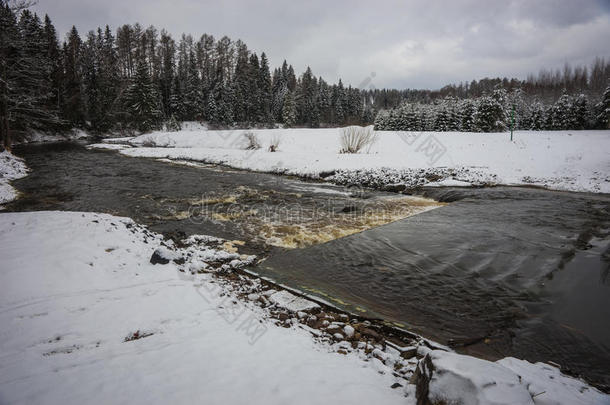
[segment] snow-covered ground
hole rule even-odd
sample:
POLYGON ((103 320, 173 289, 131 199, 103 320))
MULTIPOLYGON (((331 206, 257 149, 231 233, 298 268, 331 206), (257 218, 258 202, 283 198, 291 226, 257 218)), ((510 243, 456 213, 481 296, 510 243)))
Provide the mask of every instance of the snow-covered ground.
POLYGON ((434 185, 439 180, 444 184, 481 184, 536 185, 554 189, 577 191, 610 192, 610 131, 516 131, 512 143, 508 133, 482 133, 377 131, 377 141, 367 152, 356 154, 339 154, 341 129, 291 129, 214 131, 198 130, 190 128, 177 132, 156 132, 122 140, 110 140, 106 143, 128 143, 139 148, 127 148, 121 151, 124 155, 176 159, 188 159, 229 165, 237 168, 316 177, 338 171, 335 178, 327 178, 336 182, 360 181, 367 184, 373 176, 376 183, 404 183, 408 185, 434 185), (262 147, 258 150, 243 150, 247 144, 244 132, 253 132, 258 138, 262 147), (268 152, 269 145, 279 139, 279 152, 268 152))
POLYGON ((16 190, 11 186, 10 181, 23 177, 27 174, 27 167, 22 159, 15 156, 8 151, 0 152, 0 210, 2 210, 2 204, 9 202, 17 198, 18 194, 16 190))
POLYGON ((59 212, 0 214, 0 287, 0 402, 61 404, 78 403, 178 403, 235 404, 244 403, 277 404, 344 403, 404 403, 403 391, 389 388, 395 380, 388 368, 383 375, 355 355, 328 354, 328 348, 316 344, 306 330, 277 327, 263 319, 257 307, 240 307, 245 312, 233 323, 217 308, 225 305, 230 312, 233 298, 227 300, 209 283, 210 275, 187 276, 177 271, 176 264, 152 265, 148 261, 162 239, 133 224, 131 220, 102 214, 59 212), (243 320, 252 319, 262 322, 266 332, 254 341, 247 329, 239 330, 243 320), (138 331, 141 340, 124 341, 138 331))
MULTIPOLYGON (((96 403, 135 403, 278 404, 345 403, 414 404, 417 389, 447 403, 492 404, 610 404, 610 398, 576 379, 565 377, 554 367, 507 358, 495 363, 421 346, 404 350, 401 357, 392 347, 333 340, 326 343, 314 337, 316 331, 295 319, 309 316, 303 312, 318 307, 314 303, 282 291, 267 290, 242 296, 212 273, 214 266, 224 272, 247 265, 253 258, 238 255, 227 243, 214 237, 193 236, 185 241, 188 246, 180 248, 129 219, 102 214, 67 212, 0 213, 0 403, 45 403, 49 404, 96 403), (282 327, 269 314, 269 308, 279 307, 296 311, 293 319, 285 319, 282 327), (404 382, 405 369, 407 376, 414 372, 417 386, 404 382), (151 258, 166 264, 150 264, 151 258), (270 306, 254 304, 263 300, 270 306)), ((339 340, 355 335, 355 327, 333 322, 339 340)), ((258 279, 249 279, 253 288, 262 288, 258 279)))

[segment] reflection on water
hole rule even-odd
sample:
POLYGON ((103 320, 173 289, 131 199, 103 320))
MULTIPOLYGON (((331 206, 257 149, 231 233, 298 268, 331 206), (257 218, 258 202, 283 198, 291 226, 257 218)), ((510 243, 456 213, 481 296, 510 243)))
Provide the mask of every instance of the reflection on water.
POLYGON ((333 186, 303 182, 283 177, 214 168, 167 164, 148 159, 127 158, 112 152, 88 151, 75 144, 18 147, 17 151, 34 171, 28 176, 13 183, 25 196, 6 207, 10 210, 46 210, 50 209, 96 211, 131 217, 166 235, 181 237, 191 234, 212 234, 233 241, 229 248, 269 257, 255 270, 367 316, 381 316, 445 343, 451 339, 457 350, 494 358, 509 355, 523 357, 531 361, 551 360, 580 373, 599 385, 609 385, 610 343, 610 297, 608 281, 610 250, 610 196, 604 195, 576 194, 517 188, 427 190, 428 197, 453 203, 440 207, 429 200, 378 193, 360 193, 333 186))

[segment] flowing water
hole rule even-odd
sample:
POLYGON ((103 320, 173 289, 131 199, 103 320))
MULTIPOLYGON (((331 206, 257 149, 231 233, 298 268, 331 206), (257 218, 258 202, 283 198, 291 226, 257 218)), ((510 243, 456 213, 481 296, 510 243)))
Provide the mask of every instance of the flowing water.
POLYGON ((13 183, 24 195, 6 209, 19 211, 56 209, 105 212, 134 218, 155 230, 177 238, 196 233, 217 235, 237 242, 240 251, 267 258, 253 270, 307 291, 352 311, 373 317, 381 317, 444 343, 451 343, 460 351, 493 359, 510 355, 534 361, 554 361, 607 390, 610 378, 610 196, 503 187, 483 189, 444 188, 424 190, 428 197, 450 203, 437 203, 429 199, 355 190, 264 174, 249 173, 215 166, 166 164, 149 159, 127 158, 113 152, 89 151, 79 144, 65 144, 23 146, 15 151, 25 158, 33 173, 13 183))

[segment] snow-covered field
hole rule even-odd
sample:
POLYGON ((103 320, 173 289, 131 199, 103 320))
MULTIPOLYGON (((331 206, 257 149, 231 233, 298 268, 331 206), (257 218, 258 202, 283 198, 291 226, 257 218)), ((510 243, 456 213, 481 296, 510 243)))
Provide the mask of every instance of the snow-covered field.
POLYGON ((10 181, 23 177, 27 174, 27 167, 22 159, 15 156, 7 151, 0 152, 0 211, 2 208, 2 204, 6 203, 15 199, 18 195, 17 191, 10 185, 10 181))
POLYGON ((110 140, 106 143, 127 143, 138 148, 126 148, 120 151, 125 155, 175 159, 188 159, 229 165, 237 168, 316 177, 336 172, 335 176, 326 179, 340 183, 355 182, 378 184, 404 183, 410 186, 417 185, 456 184, 460 185, 477 184, 536 185, 553 189, 610 193, 610 131, 516 131, 512 143, 508 133, 453 133, 377 131, 377 141, 370 149, 358 154, 339 154, 341 129, 289 129, 210 131, 189 129, 177 132, 156 132, 132 138, 110 140), (253 132, 260 141, 261 150, 244 150, 246 146, 245 132, 253 132), (269 145, 279 139, 279 152, 268 152, 269 145))
MULTIPOLYGON (((352 348, 347 342, 327 343, 314 339, 311 329, 299 322, 277 327, 264 308, 235 295, 234 290, 206 271, 192 275, 193 266, 202 269, 224 260, 223 269, 242 266, 252 259, 221 250, 217 238, 193 236, 182 250, 129 219, 102 214, 66 212, 0 213, 0 365, 0 403, 66 403, 135 403, 278 404, 345 403, 414 404, 416 387, 393 374, 406 368, 417 375, 418 390, 426 387, 433 399, 472 404, 610 404, 610 398, 578 380, 563 376, 555 367, 507 358, 495 363, 421 346, 414 348, 418 354, 400 357, 392 348, 352 348), (160 260, 189 256, 185 263, 150 264, 154 251, 160 260), (390 388, 399 380, 404 384, 390 388)), ((303 310, 316 304, 292 297, 285 290, 268 295, 271 305, 303 310)))

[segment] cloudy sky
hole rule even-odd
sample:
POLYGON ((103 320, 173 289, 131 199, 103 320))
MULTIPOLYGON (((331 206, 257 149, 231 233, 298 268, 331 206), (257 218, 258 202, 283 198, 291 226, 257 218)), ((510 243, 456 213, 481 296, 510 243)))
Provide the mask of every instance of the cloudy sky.
POLYGON ((41 14, 48 13, 63 37, 72 25, 76 25, 82 36, 91 29, 108 24, 114 29, 121 24, 137 22, 166 29, 177 37, 184 32, 197 37, 204 33, 241 39, 254 51, 267 53, 273 67, 286 59, 301 73, 309 64, 315 73, 332 82, 341 77, 346 83, 357 86, 372 77, 370 83, 376 87, 413 88, 438 88, 445 84, 492 76, 525 77, 528 72, 537 72, 541 67, 556 68, 567 62, 574 64, 589 63, 597 56, 610 57, 610 0, 460 0, 452 1, 430 0, 395 1, 377 0, 276 1, 272 0, 234 0, 218 1, 196 0, 40 0, 34 9, 41 14))

